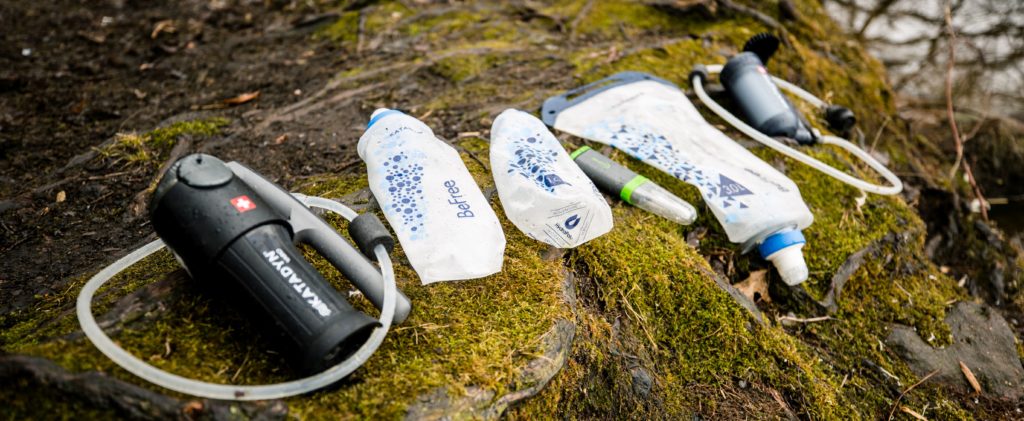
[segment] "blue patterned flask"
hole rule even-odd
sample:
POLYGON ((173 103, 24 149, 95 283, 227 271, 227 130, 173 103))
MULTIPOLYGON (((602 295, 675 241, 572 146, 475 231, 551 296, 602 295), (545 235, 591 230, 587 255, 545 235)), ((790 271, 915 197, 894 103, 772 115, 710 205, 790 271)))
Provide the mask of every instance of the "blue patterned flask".
POLYGON ((501 271, 506 237, 489 201, 484 196, 456 150, 435 136, 431 129, 421 121, 395 110, 377 109, 371 117, 367 129, 358 142, 358 153, 367 165, 369 187, 398 238, 404 252, 423 283, 480 278, 501 271))
POLYGON ((542 121, 530 114, 510 108, 495 119, 491 129, 490 162, 495 182, 504 211, 514 225, 532 238, 560 248, 572 248, 608 232, 613 224, 611 209, 593 183, 572 159, 542 121))

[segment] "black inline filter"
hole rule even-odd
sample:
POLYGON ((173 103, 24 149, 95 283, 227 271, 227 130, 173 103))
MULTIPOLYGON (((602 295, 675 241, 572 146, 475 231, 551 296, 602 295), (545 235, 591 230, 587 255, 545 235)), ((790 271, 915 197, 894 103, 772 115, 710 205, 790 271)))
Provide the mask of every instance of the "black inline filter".
POLYGON ((299 350, 296 366, 306 372, 321 370, 346 357, 359 347, 379 324, 376 320, 355 309, 305 259, 293 243, 294 233, 285 216, 272 206, 254 189, 239 178, 224 162, 210 155, 196 154, 183 157, 171 167, 159 182, 149 207, 153 227, 194 279, 204 282, 234 282, 227 287, 237 287, 247 292, 293 341, 299 350))
POLYGON ((779 46, 779 39, 771 34, 763 33, 753 36, 744 46, 744 51, 730 58, 721 70, 719 80, 733 101, 738 106, 745 121, 759 131, 769 136, 778 136, 791 138, 801 144, 811 144, 816 141, 816 137, 803 117, 772 81, 765 67, 767 62, 779 46))
POLYGON ((832 131, 848 136, 856 121, 854 113, 847 108, 826 103, 814 95, 787 81, 770 76, 764 66, 779 46, 779 39, 770 34, 762 33, 751 38, 744 46, 745 51, 729 59, 725 65, 695 65, 688 77, 697 97, 716 114, 741 132, 760 143, 849 185, 868 192, 886 195, 895 195, 903 190, 902 180, 868 153, 853 143, 841 137, 820 133, 809 124, 786 97, 781 94, 780 87, 825 113, 824 117, 832 131), (779 140, 775 136, 787 137, 801 144, 815 144, 834 145, 855 156, 888 182, 888 186, 873 183, 846 173, 820 161, 779 140), (740 109, 742 116, 738 117, 710 97, 705 89, 709 76, 716 73, 728 94, 740 109))

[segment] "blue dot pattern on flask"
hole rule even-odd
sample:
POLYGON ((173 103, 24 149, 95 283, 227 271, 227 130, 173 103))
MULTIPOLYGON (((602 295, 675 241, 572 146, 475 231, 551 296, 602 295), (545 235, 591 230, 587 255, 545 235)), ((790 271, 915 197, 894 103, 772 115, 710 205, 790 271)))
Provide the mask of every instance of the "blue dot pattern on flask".
POLYGON ((549 149, 546 150, 540 147, 540 133, 524 138, 518 139, 510 143, 513 150, 514 160, 509 166, 508 174, 516 172, 525 178, 532 181, 540 188, 552 193, 557 185, 570 185, 556 174, 551 167, 556 161, 558 155, 557 151, 549 149))
POLYGON ((403 227, 413 233, 413 240, 423 234, 423 220, 425 210, 421 207, 424 200, 422 185, 423 171, 423 166, 409 159, 404 151, 387 157, 383 164, 385 171, 385 182, 388 195, 387 203, 382 203, 388 213, 400 216, 403 227))
POLYGON ((735 205, 740 209, 747 209, 748 205, 734 196, 753 193, 723 175, 716 177, 704 170, 698 169, 691 163, 680 158, 675 151, 671 143, 662 135, 625 124, 619 124, 617 129, 611 129, 610 143, 615 147, 626 152, 632 156, 664 171, 683 181, 697 186, 704 194, 706 200, 722 199, 722 208, 728 208, 735 205), (736 193, 737 189, 745 193, 736 193), (739 188, 726 188, 735 186, 739 188))

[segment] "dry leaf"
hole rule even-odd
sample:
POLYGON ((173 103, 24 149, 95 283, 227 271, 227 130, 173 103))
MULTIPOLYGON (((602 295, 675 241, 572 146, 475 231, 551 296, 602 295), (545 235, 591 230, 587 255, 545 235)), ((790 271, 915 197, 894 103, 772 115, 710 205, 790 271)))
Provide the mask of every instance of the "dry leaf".
POLYGON ((201 415, 205 405, 198 401, 190 401, 181 409, 190 419, 194 419, 201 415))
POLYGON ((772 301, 768 295, 767 274, 768 270, 759 270, 750 273, 747 279, 733 286, 749 299, 753 302, 763 301, 767 303, 772 301))
POLYGON ((909 408, 905 406, 900 406, 900 410, 916 419, 923 421, 929 421, 924 416, 909 408))
POLYGON ((980 384, 973 373, 969 368, 963 361, 959 361, 960 368, 964 375, 967 380, 975 391, 976 393, 980 394, 982 391, 980 384))
POLYGON ((157 22, 151 34, 151 39, 156 39, 161 32, 175 33, 176 31, 173 20, 168 19, 157 22))
POLYGON ((260 91, 254 91, 252 92, 244 93, 237 96, 219 101, 215 103, 203 105, 193 105, 191 108, 195 110, 203 110, 222 109, 227 107, 246 103, 256 99, 260 96, 260 91))
POLYGON ((63 191, 58 192, 56 196, 56 202, 59 203, 64 202, 66 199, 66 192, 62 190, 63 191))
POLYGON ((256 99, 260 96, 260 91, 250 92, 241 94, 235 97, 224 100, 222 102, 227 105, 238 105, 246 103, 256 99))

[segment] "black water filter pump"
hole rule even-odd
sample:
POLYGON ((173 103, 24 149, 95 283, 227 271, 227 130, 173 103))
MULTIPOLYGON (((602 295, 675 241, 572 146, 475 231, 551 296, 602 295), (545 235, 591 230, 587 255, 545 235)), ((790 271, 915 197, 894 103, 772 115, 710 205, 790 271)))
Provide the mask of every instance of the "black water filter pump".
MULTIPOLYGON (((785 97, 771 79, 766 67, 770 59, 779 47, 780 39, 769 33, 759 33, 750 38, 744 45, 742 52, 731 57, 723 67, 719 76, 719 80, 733 101, 740 109, 745 120, 765 135, 786 137, 794 140, 801 144, 811 144, 817 141, 818 135, 789 99, 785 97)), ((822 111, 830 129, 844 136, 848 134, 856 122, 855 114, 846 107, 830 104, 822 111)))
POLYGON ((161 386, 184 393, 216 399, 272 399, 302 393, 336 382, 363 363, 377 349, 391 321, 402 322, 412 310, 408 299, 394 287, 394 277, 388 253, 395 244, 388 231, 373 213, 359 214, 332 200, 290 194, 238 162, 226 163, 211 155, 195 154, 180 159, 169 168, 156 187, 149 208, 154 229, 161 238, 116 261, 88 281, 78 299, 78 318, 88 338, 106 355, 132 373, 161 386), (305 372, 325 371, 310 377, 274 385, 237 386, 206 383, 166 373, 123 351, 102 332, 90 311, 92 296, 101 285, 125 268, 160 249, 165 244, 196 281, 218 283, 220 287, 246 292, 271 319, 291 338, 298 351, 294 364, 305 372), (304 243, 312 247, 354 284, 381 311, 381 323, 355 308, 305 259, 294 243, 304 243), (311 212, 307 205, 329 209, 350 220, 349 233, 363 252, 356 249, 323 220, 311 212), (380 260, 380 270, 366 256, 380 260))
MULTIPOLYGON (((375 320, 351 307, 344 297, 324 279, 293 244, 296 229, 289 213, 271 201, 275 197, 299 204, 276 186, 271 190, 257 178, 254 186, 237 176, 227 164, 210 155, 196 154, 179 160, 168 170, 157 186, 150 207, 152 223, 155 230, 194 278, 206 282, 233 282, 229 287, 244 289, 295 342, 299 350, 297 365, 306 372, 320 370, 347 356, 364 342, 369 333, 377 324, 375 320)), ((333 241, 331 230, 307 239, 315 248, 327 250, 325 254, 342 254, 337 266, 359 284, 379 286, 379 275, 374 267, 345 241, 333 241)), ((393 247, 393 241, 387 236, 378 238, 393 247)), ((377 219, 374 214, 364 214, 360 218, 377 219)), ((388 234, 379 222, 379 233, 388 234)))

